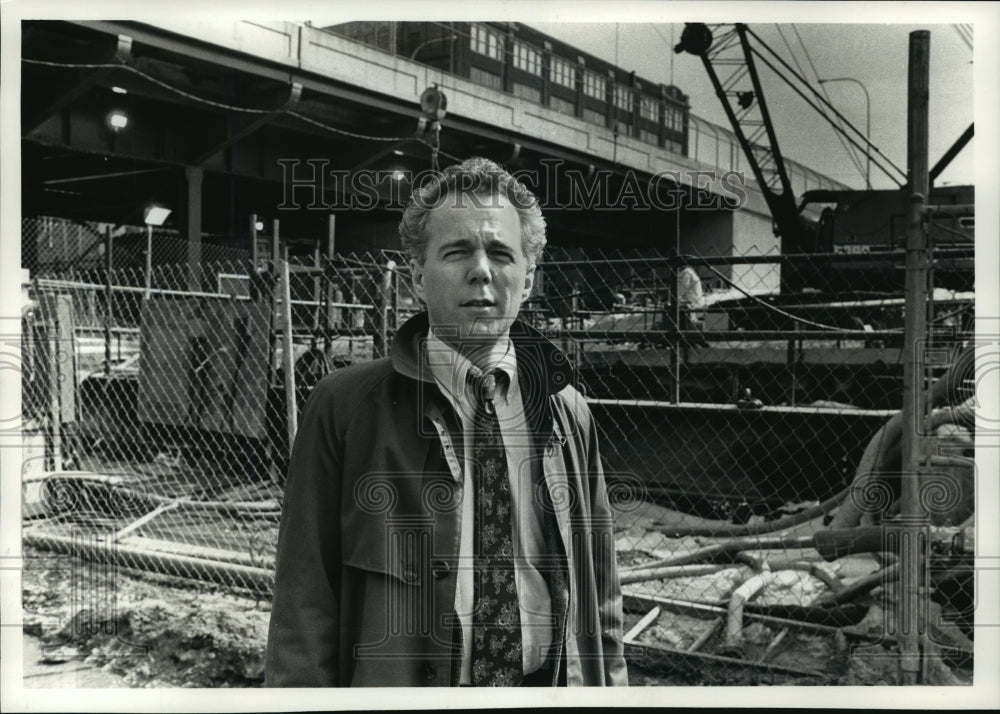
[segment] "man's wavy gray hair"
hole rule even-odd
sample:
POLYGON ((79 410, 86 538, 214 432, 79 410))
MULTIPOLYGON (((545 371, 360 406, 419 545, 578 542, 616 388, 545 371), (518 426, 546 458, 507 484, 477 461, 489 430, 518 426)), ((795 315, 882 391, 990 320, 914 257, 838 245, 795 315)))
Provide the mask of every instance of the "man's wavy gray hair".
POLYGON ((431 211, 449 199, 458 196, 462 202, 479 199, 482 206, 482 199, 504 196, 518 212, 520 222, 522 250, 530 264, 534 265, 540 260, 546 241, 546 225, 536 198, 526 186, 495 162, 481 157, 472 157, 435 175, 414 191, 400 221, 399 232, 403 246, 410 256, 422 264, 425 259, 428 240, 426 225, 431 211))

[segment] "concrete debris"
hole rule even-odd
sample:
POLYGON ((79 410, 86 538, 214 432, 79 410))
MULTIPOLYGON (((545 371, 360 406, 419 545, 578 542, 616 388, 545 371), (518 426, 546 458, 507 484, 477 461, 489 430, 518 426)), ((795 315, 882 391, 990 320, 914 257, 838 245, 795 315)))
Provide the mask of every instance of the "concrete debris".
MULTIPOLYGON (((894 583, 884 581, 850 599, 856 611, 868 604, 867 615, 846 630, 800 624, 793 619, 823 611, 815 604, 832 601, 830 595, 884 568, 884 562, 874 554, 856 553, 826 563, 813 548, 742 551, 728 564, 723 556, 706 553, 683 567, 720 563, 718 572, 679 577, 640 580, 622 585, 628 604, 650 603, 640 614, 627 616, 626 628, 648 614, 654 602, 664 609, 630 640, 646 653, 636 656, 636 663, 675 684, 808 684, 873 685, 898 683, 898 660, 893 643, 877 644, 889 624, 880 602, 892 602, 894 583), (757 614, 770 605, 792 614, 778 615, 792 620, 762 621, 743 612, 752 603, 757 614), (733 615, 732 600, 741 587, 747 589, 733 615), (861 646, 868 634, 874 644, 861 646), (715 606, 715 614, 701 606, 715 606)), ((655 561, 675 559, 724 540, 707 537, 672 538, 649 526, 653 521, 670 522, 673 513, 652 505, 618 531, 616 542, 620 569, 632 575, 655 561)), ((942 645, 939 656, 932 645, 928 653, 924 683, 945 685, 966 684, 971 680, 971 641, 954 625, 946 631, 932 633, 942 645)), ((951 544, 951 552, 964 552, 968 523, 950 529, 934 528, 936 540, 951 544)), ((933 605, 935 621, 944 621, 940 606, 933 605)))
POLYGON ((782 604, 789 605, 799 605, 811 603, 822 593, 828 590, 827 586, 822 581, 806 572, 791 570, 780 570, 778 578, 773 581, 754 598, 754 602, 760 605, 782 604))

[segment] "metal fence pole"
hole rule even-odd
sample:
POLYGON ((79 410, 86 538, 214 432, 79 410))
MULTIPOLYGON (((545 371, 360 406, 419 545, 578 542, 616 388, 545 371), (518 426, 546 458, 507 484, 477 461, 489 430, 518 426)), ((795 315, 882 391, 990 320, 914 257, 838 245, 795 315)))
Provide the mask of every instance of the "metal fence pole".
POLYGON ((150 292, 151 288, 152 257, 153 243, 153 228, 152 224, 147 224, 147 234, 145 262, 145 299, 149 300, 151 296, 150 292))
POLYGON ((113 247, 112 229, 108 226, 105 230, 105 296, 106 300, 104 322, 105 332, 104 336, 105 344, 105 351, 104 370, 106 376, 110 376, 111 362, 112 321, 113 305, 112 281, 113 259, 112 253, 113 247))
POLYGON ((281 317, 281 325, 283 333, 283 356, 282 365, 284 373, 284 384, 287 420, 288 448, 289 455, 297 430, 297 415, 296 390, 294 368, 295 357, 292 324, 290 277, 289 265, 286 258, 281 263, 281 298, 282 302, 281 317))
POLYGON ((343 302, 343 294, 338 295, 339 281, 335 282, 330 268, 335 255, 336 217, 333 213, 328 216, 327 231, 327 244, 326 248, 327 268, 325 275, 326 303, 326 313, 324 317, 324 333, 325 337, 324 350, 329 353, 331 342, 330 330, 340 327, 341 308, 334 308, 331 303, 338 302, 343 302))
POLYGON ((901 577, 897 600, 897 629, 900 640, 900 681, 904 684, 917 684, 922 662, 920 622, 922 608, 923 541, 920 530, 925 520, 920 503, 921 434, 924 422, 923 373, 921 354, 927 327, 927 277, 928 271, 927 238, 923 223, 923 205, 928 189, 928 104, 930 35, 928 31, 915 31, 910 34, 909 55, 908 138, 910 210, 907 236, 904 335, 903 410, 901 520, 903 531, 900 543, 901 577))
POLYGON ((670 317, 670 352, 672 383, 672 401, 676 404, 680 402, 680 388, 681 338, 681 310, 678 290, 680 272, 683 268, 679 262, 670 266, 667 290, 668 310, 670 317))
POLYGON ((249 221, 250 247, 251 264, 255 270, 258 263, 258 248, 257 241, 258 237, 257 224, 257 214, 250 214, 249 221))
POLYGON ((388 330, 389 312, 392 301, 391 295, 393 274, 396 268, 396 262, 390 259, 383 267, 382 277, 377 305, 376 316, 377 322, 375 334, 374 356, 379 357, 387 355, 388 351, 388 330))

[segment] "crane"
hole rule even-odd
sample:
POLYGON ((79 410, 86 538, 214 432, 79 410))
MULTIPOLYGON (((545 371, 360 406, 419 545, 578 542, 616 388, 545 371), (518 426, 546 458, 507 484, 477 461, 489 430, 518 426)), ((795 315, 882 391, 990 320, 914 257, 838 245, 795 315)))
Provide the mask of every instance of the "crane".
MULTIPOLYGON (((838 131, 846 144, 865 153, 873 165, 901 188, 907 184, 906 172, 891 161, 805 78, 746 24, 708 26, 703 23, 687 23, 673 52, 692 54, 701 60, 771 214, 774 233, 780 238, 782 254, 819 254, 835 252, 871 252, 897 249, 901 229, 896 218, 905 215, 905 198, 901 190, 825 190, 807 191, 796 197, 777 136, 759 70, 769 68, 838 131), (823 204, 818 221, 810 217, 803 209, 823 204)), ((820 282, 828 289, 836 285, 827 265, 809 268, 800 265, 782 271, 782 292, 795 292, 820 282)), ((941 223, 942 243, 971 245, 972 237, 965 224, 952 220, 952 227, 941 223)), ((973 136, 971 125, 931 171, 932 182, 973 136)), ((938 203, 972 203, 971 190, 940 192, 938 203)), ((971 257, 957 263, 938 265, 942 268, 955 267, 959 285, 971 280, 971 257)), ((851 275, 841 275, 841 287, 851 284, 851 275)), ((860 263, 853 265, 854 278, 865 266, 860 263)))

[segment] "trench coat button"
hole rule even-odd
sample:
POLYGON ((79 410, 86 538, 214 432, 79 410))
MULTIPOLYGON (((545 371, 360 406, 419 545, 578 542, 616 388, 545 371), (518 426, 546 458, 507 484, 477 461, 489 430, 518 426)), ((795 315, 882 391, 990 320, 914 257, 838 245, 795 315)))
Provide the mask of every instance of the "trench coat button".
POLYGON ((443 560, 436 560, 432 562, 432 569, 433 577, 440 580, 446 577, 450 569, 449 564, 443 560))
POLYGON ((437 676, 437 670, 434 664, 430 663, 425 663, 423 667, 423 674, 426 680, 434 680, 437 676))
POLYGON ((416 581, 417 577, 417 571, 412 567, 406 567, 403 573, 404 579, 408 582, 412 582, 416 581))

